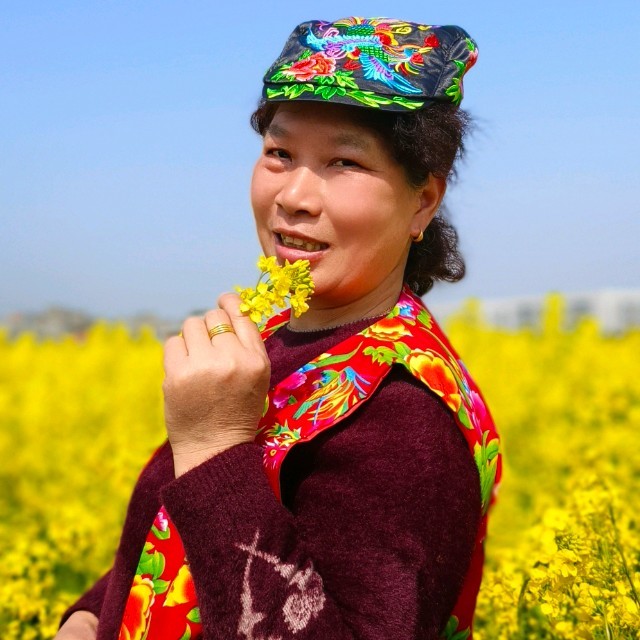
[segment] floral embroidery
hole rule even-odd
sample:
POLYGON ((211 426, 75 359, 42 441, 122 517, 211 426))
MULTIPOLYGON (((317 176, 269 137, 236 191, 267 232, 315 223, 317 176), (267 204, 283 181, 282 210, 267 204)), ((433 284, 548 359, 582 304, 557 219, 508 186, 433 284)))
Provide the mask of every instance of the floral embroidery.
POLYGON ((442 398, 451 409, 456 413, 459 411, 462 403, 461 395, 455 377, 443 359, 431 352, 419 351, 412 351, 404 357, 409 369, 416 377, 422 381, 433 391, 442 398))
POLYGON ((380 340, 393 342, 402 338, 403 337, 410 335, 410 332, 405 323, 404 323, 396 317, 389 318, 387 317, 377 322, 365 331, 364 335, 379 339, 380 340))
MULTIPOLYGON (((271 404, 261 421, 256 441, 264 446, 264 462, 275 492, 279 495, 278 470, 290 447, 331 426, 351 413, 373 393, 393 364, 402 365, 444 401, 455 415, 464 431, 481 476, 485 478, 483 509, 487 509, 496 477, 497 449, 476 455, 476 447, 487 433, 495 434, 495 427, 480 393, 444 334, 420 300, 405 288, 394 309, 385 317, 338 345, 329 353, 322 354, 282 381, 268 394, 279 401, 271 404), (293 432, 288 425, 295 423, 297 427, 293 432)), ((269 320, 264 331, 271 336, 271 324, 281 326, 288 312, 269 320)), ((497 435, 492 441, 498 446, 497 435)))
POLYGON ((459 629, 459 619, 455 616, 451 616, 448 621, 446 626, 441 636, 445 640, 467 640, 470 636, 470 628, 459 629))
POLYGON ((486 406, 481 396, 475 391, 471 391, 470 396, 473 407, 473 411, 471 412, 472 422, 475 429, 481 438, 482 436, 482 425, 486 420, 488 415, 486 406))
POLYGON ((151 607, 154 601, 155 594, 153 582, 147 578, 143 578, 136 574, 127 602, 119 635, 119 640, 141 640, 146 630, 149 620, 151 607))
POLYGON ((336 68, 335 59, 327 57, 324 53, 319 52, 301 59, 282 71, 283 75, 292 77, 299 81, 307 81, 319 76, 330 76, 335 72, 336 68))
POLYGON ((254 610, 250 580, 251 568, 255 559, 259 559, 271 565, 274 571, 286 580, 291 590, 282 608, 282 612, 285 622, 293 634, 305 629, 313 619, 317 617, 324 607, 325 599, 322 578, 314 571, 311 561, 306 568, 301 569, 290 563, 282 562, 277 556, 258 550, 259 531, 256 531, 253 542, 249 545, 236 543, 236 547, 244 551, 248 554, 243 577, 243 588, 241 596, 241 603, 242 611, 237 631, 248 640, 269 640, 255 634, 254 629, 267 615, 254 610))
MULTIPOLYGON (((307 364, 271 391, 270 396, 287 393, 287 402, 265 413, 256 441, 263 445, 265 454, 265 468, 275 493, 279 496, 279 469, 291 446, 314 437, 317 433, 336 424, 373 393, 393 364, 403 366, 441 398, 455 416, 479 470, 483 519, 474 554, 477 559, 447 627, 450 639, 461 640, 469 637, 477 589, 470 585, 479 584, 482 564, 482 543, 486 529, 486 513, 495 495, 501 472, 498 436, 482 396, 462 362, 429 312, 406 287, 395 307, 387 316, 307 364), (297 427, 294 438, 287 424, 290 419, 297 427), (356 376, 367 383, 355 386, 356 376), (353 389, 346 384, 350 378, 354 380, 353 389)), ((286 314, 271 321, 275 324, 281 324, 286 314)))
POLYGON ((323 369, 313 383, 315 389, 302 404, 293 416, 296 420, 312 408, 314 412, 307 417, 314 426, 328 420, 333 420, 347 412, 349 408, 359 400, 367 396, 366 387, 372 383, 364 376, 359 374, 352 368, 348 366, 341 371, 330 369, 323 369))
POLYGON ((490 431, 485 431, 482 435, 482 442, 474 444, 474 456, 480 475, 482 509, 485 514, 489 506, 492 492, 495 488, 499 450, 499 440, 495 438, 488 439, 490 435, 490 431))
POLYGON ((458 69, 458 73, 454 77, 450 86, 445 92, 451 99, 452 103, 458 106, 461 102, 464 94, 463 83, 463 78, 466 73, 476 62, 478 55, 477 47, 471 39, 467 37, 466 44, 470 53, 466 63, 461 60, 452 60, 458 69))
POLYGON ((298 371, 287 378, 287 384, 278 386, 278 391, 274 395, 273 402, 276 407, 280 409, 290 402, 291 398, 293 397, 290 392, 303 385, 306 381, 307 377, 305 371, 298 371))
POLYGON ((158 525, 158 529, 162 532, 166 532, 168 527, 168 520, 164 515, 162 511, 160 511, 157 515, 158 525))
POLYGON ((265 467, 274 470, 278 469, 291 446, 301 439, 301 432, 300 428, 293 430, 289 428, 286 419, 283 426, 277 423, 272 427, 264 432, 264 437, 271 439, 266 441, 266 446, 268 453, 265 452, 264 461, 265 467))
MULTIPOLYGON (((276 496, 280 497, 279 472, 283 461, 292 446, 309 439, 340 422, 373 394, 393 365, 403 366, 435 393, 454 414, 479 470, 483 518, 479 531, 470 572, 445 630, 448 640, 468 639, 482 567, 482 549, 488 508, 495 496, 501 473, 501 460, 498 434, 480 392, 450 343, 422 302, 405 287, 395 307, 387 316, 301 367, 269 392, 256 439, 264 448, 264 468, 276 496)), ((201 635, 201 623, 195 590, 181 539, 163 507, 156 517, 147 538, 127 604, 119 640, 193 640, 201 635)), ((282 607, 282 615, 292 634, 305 629, 324 607, 325 598, 321 579, 311 565, 300 569, 258 549, 259 536, 257 531, 252 545, 235 545, 248 553, 241 598, 242 612, 237 631, 247 640, 283 640, 272 636, 264 638, 255 634, 255 628, 267 615, 255 610, 249 581, 252 563, 257 559, 268 562, 293 588, 282 607)), ((287 322, 290 310, 269 319, 262 333, 264 339, 287 322)))
POLYGON ((200 636, 201 626, 198 604, 193 581, 180 538, 163 506, 158 513, 148 534, 138 565, 126 605, 120 631, 119 640, 186 640, 200 636))
POLYGON ((308 91, 328 101, 335 96, 348 97, 354 101, 370 107, 395 104, 406 109, 416 109, 424 106, 424 100, 413 100, 403 96, 421 96, 424 90, 410 82, 411 76, 417 76, 424 65, 424 58, 431 50, 441 45, 435 35, 425 37, 422 44, 399 44, 396 35, 407 36, 413 29, 411 24, 383 18, 361 18, 354 17, 322 25, 318 36, 309 28, 303 43, 304 49, 296 62, 283 64, 265 80, 281 86, 267 88, 267 97, 271 99, 282 96, 293 100, 308 91), (379 92, 402 94, 389 96, 382 95, 376 91, 363 89, 358 83, 354 75, 356 70, 361 74, 368 87, 379 87, 379 92))
POLYGON ((440 46, 439 40, 435 34, 430 34, 429 36, 425 37, 424 42, 424 46, 430 48, 436 48, 440 46))
POLYGON ((195 589, 192 577, 186 564, 179 568, 179 570, 169 589, 163 606, 170 607, 190 602, 195 602, 196 598, 195 589))

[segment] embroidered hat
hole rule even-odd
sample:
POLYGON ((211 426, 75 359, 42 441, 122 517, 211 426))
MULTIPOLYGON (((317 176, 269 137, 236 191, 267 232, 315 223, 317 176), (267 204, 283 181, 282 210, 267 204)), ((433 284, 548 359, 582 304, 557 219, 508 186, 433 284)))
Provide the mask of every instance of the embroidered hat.
POLYGON ((299 24, 289 37, 281 54, 264 76, 263 97, 269 101, 305 100, 334 102, 397 111, 420 109, 434 102, 446 102, 459 105, 463 96, 463 76, 476 61, 478 52, 476 44, 462 28, 455 26, 432 26, 386 18, 370 18, 350 17, 331 22, 313 20, 299 24))

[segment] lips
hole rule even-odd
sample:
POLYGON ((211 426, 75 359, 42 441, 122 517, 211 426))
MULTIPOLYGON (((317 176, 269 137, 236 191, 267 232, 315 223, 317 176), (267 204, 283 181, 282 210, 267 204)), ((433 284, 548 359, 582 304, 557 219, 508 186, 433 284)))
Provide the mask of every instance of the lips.
POLYGON ((309 252, 322 251, 328 247, 327 243, 323 243, 307 238, 276 232, 276 237, 283 246, 295 249, 309 252))

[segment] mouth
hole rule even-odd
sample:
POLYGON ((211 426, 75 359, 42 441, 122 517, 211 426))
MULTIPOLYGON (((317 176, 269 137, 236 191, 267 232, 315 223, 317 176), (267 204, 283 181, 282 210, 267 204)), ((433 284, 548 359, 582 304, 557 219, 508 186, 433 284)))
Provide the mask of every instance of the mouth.
POLYGON ((280 244, 286 247, 308 252, 314 252, 321 251, 329 247, 327 244, 314 241, 307 239, 275 232, 275 235, 280 244))

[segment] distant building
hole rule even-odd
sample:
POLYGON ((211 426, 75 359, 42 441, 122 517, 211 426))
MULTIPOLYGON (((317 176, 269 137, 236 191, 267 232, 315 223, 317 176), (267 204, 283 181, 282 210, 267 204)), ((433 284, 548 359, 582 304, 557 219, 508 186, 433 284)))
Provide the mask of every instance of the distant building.
MULTIPOLYGON (((563 328, 571 331, 582 318, 596 319, 602 331, 608 334, 618 334, 632 327, 640 327, 640 290, 604 290, 595 292, 578 294, 561 294, 563 313, 563 328)), ((81 337, 98 319, 84 312, 57 307, 53 307, 37 313, 14 313, 0 320, 0 327, 5 327, 12 338, 23 332, 32 332, 41 338, 54 338, 69 334, 81 337)), ((486 324, 515 330, 524 327, 541 328, 545 311, 552 295, 540 295, 481 300, 477 301, 477 312, 486 324)), ((159 339, 163 340, 180 332, 181 323, 160 318, 152 314, 141 314, 121 320, 134 335, 143 327, 150 327, 159 339)), ((439 321, 446 321, 449 317, 461 313, 469 304, 468 300, 455 303, 430 303, 427 295, 426 304, 439 321)), ((188 315, 202 315, 204 311, 194 311, 188 315)))
MULTIPOLYGON (((604 333, 611 334, 620 333, 632 327, 640 327, 640 290, 603 290, 594 292, 561 294, 563 305, 563 329, 572 330, 579 321, 585 318, 595 318, 604 333)), ((482 319, 490 325, 513 329, 524 327, 541 328, 545 310, 549 303, 552 294, 534 296, 521 296, 502 299, 490 299, 478 301, 482 319)), ((444 320, 461 311, 465 302, 454 303, 430 304, 427 299, 427 304, 438 320, 444 320)))
MULTIPOLYGON (((84 336, 90 327, 100 319, 84 312, 58 307, 51 307, 43 311, 24 313, 19 312, 13 313, 0 320, 0 326, 7 330, 9 336, 13 338, 22 333, 31 332, 41 339, 50 338, 58 338, 64 335, 72 335, 78 337, 84 336)), ((135 316, 113 321, 124 323, 132 334, 137 334, 144 327, 150 327, 159 339, 164 339, 171 335, 177 334, 180 330, 179 323, 156 317, 152 314, 139 314, 135 316)))
POLYGON ((124 320, 123 321, 132 333, 137 333, 144 328, 151 328, 159 339, 163 340, 172 335, 177 335, 181 329, 181 323, 161 318, 149 313, 143 313, 124 320))
POLYGON ((13 337, 20 333, 31 332, 41 338, 54 338, 65 334, 80 335, 85 333, 95 320, 92 316, 84 312, 60 307, 52 307, 42 312, 13 313, 3 319, 0 324, 8 330, 9 335, 13 337))

